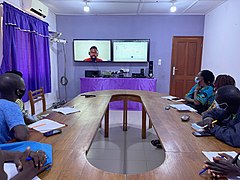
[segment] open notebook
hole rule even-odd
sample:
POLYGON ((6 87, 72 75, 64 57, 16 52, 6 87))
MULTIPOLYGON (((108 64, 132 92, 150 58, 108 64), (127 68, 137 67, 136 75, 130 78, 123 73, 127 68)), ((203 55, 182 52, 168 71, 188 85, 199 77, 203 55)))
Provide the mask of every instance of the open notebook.
POLYGON ((40 132, 40 133, 44 133, 52 130, 61 128, 62 127, 66 126, 66 124, 64 124, 51 120, 47 119, 43 119, 41 120, 40 120, 36 122, 29 125, 28 126, 28 127, 40 132))

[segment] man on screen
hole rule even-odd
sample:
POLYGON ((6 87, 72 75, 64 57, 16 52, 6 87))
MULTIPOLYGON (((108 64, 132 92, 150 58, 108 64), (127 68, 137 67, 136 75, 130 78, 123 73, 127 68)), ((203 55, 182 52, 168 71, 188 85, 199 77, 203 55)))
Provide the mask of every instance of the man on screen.
POLYGON ((98 54, 98 50, 96 46, 92 46, 90 49, 89 53, 90 57, 83 60, 86 62, 91 62, 89 61, 96 62, 102 62, 103 60, 99 58, 97 58, 98 54))

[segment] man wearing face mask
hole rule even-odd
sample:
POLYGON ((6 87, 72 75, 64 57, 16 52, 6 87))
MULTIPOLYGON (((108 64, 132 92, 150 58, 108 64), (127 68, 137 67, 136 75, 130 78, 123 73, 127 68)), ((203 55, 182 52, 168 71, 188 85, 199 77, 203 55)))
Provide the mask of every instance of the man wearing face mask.
POLYGON ((87 58, 83 60, 86 62, 91 62, 89 61, 96 62, 102 62, 103 60, 99 58, 98 57, 98 52, 99 54, 97 47, 96 46, 92 46, 90 49, 89 53, 90 57, 91 58, 87 58))
POLYGON ((19 141, 27 140, 28 138, 28 130, 24 122, 24 120, 21 112, 19 106, 14 102, 18 99, 21 99, 23 96, 25 92, 25 87, 24 80, 18 75, 11 73, 7 73, 0 75, 0 125, 1 129, 0 134, 0 143, 5 143, 10 140, 14 138, 19 141))
POLYGON ((208 125, 207 127, 207 131, 208 131, 218 139, 232 146, 236 147, 240 147, 240 93, 239 89, 234 86, 230 85, 229 85, 221 87, 217 90, 215 98, 216 106, 217 107, 211 110, 212 111, 206 112, 203 116, 203 120, 197 123, 198 125, 203 126, 208 125), (212 122, 217 122, 215 123, 212 122))
POLYGON ((208 70, 203 70, 201 71, 200 71, 195 79, 196 84, 192 87, 190 91, 186 94, 185 99, 188 105, 192 107, 197 110, 200 115, 202 112, 207 110, 209 106, 213 103, 214 99, 214 90, 213 88, 214 76, 212 72, 208 70))

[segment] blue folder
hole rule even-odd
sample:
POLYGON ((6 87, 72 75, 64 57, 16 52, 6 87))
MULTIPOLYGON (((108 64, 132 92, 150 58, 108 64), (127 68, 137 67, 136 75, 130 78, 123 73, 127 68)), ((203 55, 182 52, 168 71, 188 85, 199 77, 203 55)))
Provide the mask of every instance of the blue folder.
POLYGON ((0 144, 0 150, 18 151, 23 152, 25 151, 27 147, 30 147, 30 150, 35 151, 41 150, 45 152, 47 157, 47 159, 44 165, 52 164, 52 145, 48 144, 40 143, 41 142, 27 141, 21 141, 23 142, 19 142, 4 144, 0 144))

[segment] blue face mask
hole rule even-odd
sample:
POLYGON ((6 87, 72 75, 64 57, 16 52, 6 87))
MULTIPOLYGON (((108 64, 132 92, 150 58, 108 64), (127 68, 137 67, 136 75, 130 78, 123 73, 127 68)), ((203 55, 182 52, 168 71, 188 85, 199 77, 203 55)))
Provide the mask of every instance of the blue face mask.
POLYGON ((229 104, 225 103, 218 104, 215 99, 214 102, 216 106, 217 109, 224 111, 226 111, 227 107, 228 109, 228 105, 229 104), (225 108, 219 107, 222 106, 223 106, 224 104, 225 108))
POLYGON ((195 83, 198 84, 199 82, 199 78, 197 77, 195 77, 195 83))

